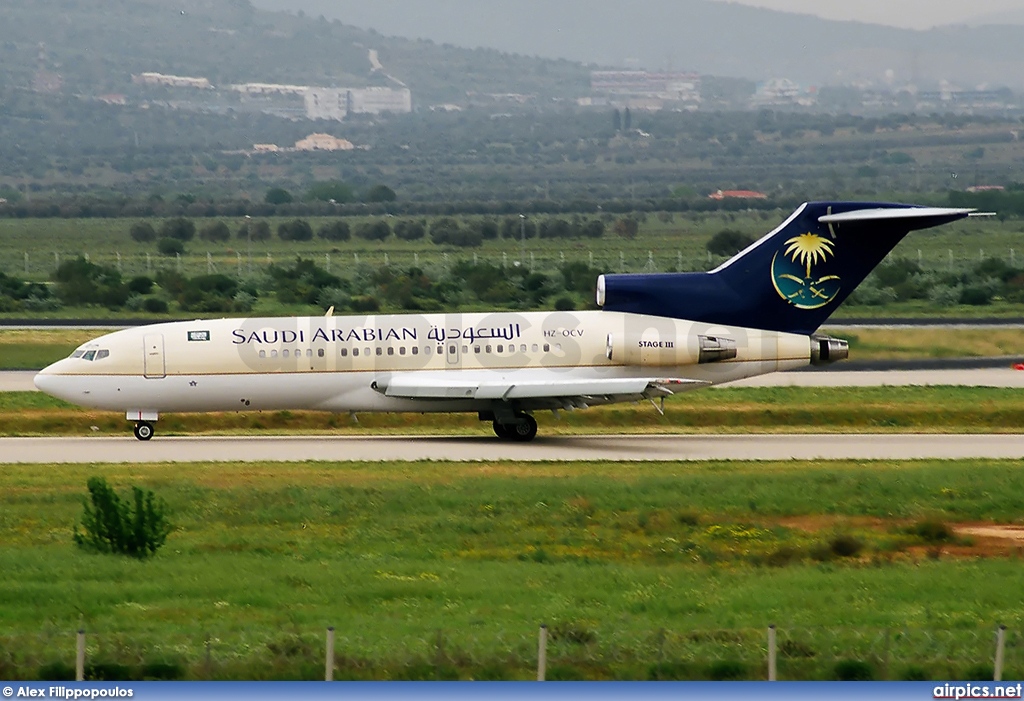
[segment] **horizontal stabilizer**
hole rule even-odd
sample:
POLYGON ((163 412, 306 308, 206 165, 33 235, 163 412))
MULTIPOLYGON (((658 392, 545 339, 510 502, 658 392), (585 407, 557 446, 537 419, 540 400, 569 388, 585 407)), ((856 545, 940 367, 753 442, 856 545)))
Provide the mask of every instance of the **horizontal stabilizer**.
POLYGON ((475 375, 459 377, 465 373, 445 372, 400 373, 375 381, 374 389, 390 397, 414 399, 465 399, 505 401, 527 399, 580 397, 635 396, 641 397, 670 395, 678 392, 710 385, 705 381, 676 378, 609 378, 540 380, 542 379, 486 377, 475 375))
POLYGON ((974 213, 975 209, 928 207, 904 207, 902 208, 874 208, 853 210, 835 214, 828 214, 818 217, 818 222, 826 224, 834 224, 860 222, 904 221, 911 224, 917 220, 923 220, 928 222, 927 227, 964 218, 974 213))

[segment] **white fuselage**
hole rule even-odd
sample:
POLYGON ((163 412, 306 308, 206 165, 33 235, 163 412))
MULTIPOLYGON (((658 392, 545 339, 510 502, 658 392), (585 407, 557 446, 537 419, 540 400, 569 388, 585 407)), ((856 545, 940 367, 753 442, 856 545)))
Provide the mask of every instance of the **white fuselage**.
MULTIPOLYGON (((389 377, 436 387, 451 379, 454 387, 469 378, 489 383, 550 383, 658 376, 689 379, 703 386, 808 365, 812 341, 806 336, 616 312, 555 312, 302 317, 201 320, 163 323, 117 331, 82 345, 73 356, 48 366, 36 376, 37 388, 74 404, 122 412, 138 420, 155 419, 157 413, 299 409, 366 412, 486 411, 496 398, 481 399, 455 392, 423 398, 389 396, 381 390, 389 377), (724 337, 735 343, 735 357, 701 364, 698 339, 704 336, 724 337)), ((557 407, 550 398, 536 397, 516 403, 523 410, 557 407)), ((609 396, 590 402, 623 401, 609 396)))

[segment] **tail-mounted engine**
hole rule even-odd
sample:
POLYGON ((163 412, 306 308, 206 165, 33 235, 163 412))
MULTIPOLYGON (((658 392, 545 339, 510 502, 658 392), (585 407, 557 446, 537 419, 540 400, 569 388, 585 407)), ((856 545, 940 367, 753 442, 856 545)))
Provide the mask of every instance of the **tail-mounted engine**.
POLYGON ((847 359, 849 355, 849 349, 848 342, 844 340, 823 336, 816 335, 811 337, 811 351, 810 364, 816 366, 827 365, 834 362, 847 359))
POLYGON ((705 364, 737 358, 737 343, 734 338, 718 335, 699 335, 695 337, 677 336, 670 338, 649 332, 639 333, 608 334, 606 344, 606 358, 627 365, 651 367, 678 366, 696 364, 705 364))

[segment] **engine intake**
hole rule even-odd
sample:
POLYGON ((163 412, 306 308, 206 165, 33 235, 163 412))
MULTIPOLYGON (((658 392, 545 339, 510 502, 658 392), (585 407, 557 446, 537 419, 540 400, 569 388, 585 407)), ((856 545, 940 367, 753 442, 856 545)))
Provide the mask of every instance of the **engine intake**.
POLYGON ((844 360, 849 357, 849 346, 847 341, 825 336, 811 336, 811 354, 810 361, 811 365, 818 366, 827 365, 837 361, 844 360))

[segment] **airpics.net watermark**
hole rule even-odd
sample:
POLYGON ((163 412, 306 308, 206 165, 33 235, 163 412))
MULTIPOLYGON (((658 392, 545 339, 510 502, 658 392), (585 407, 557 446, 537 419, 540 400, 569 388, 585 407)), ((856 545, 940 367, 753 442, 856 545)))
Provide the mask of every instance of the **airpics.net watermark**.
POLYGON ((947 683, 942 685, 935 686, 933 690, 933 698, 940 699, 992 699, 996 698, 1021 699, 1024 688, 1024 684, 1020 683, 1012 684, 955 684, 947 683))

